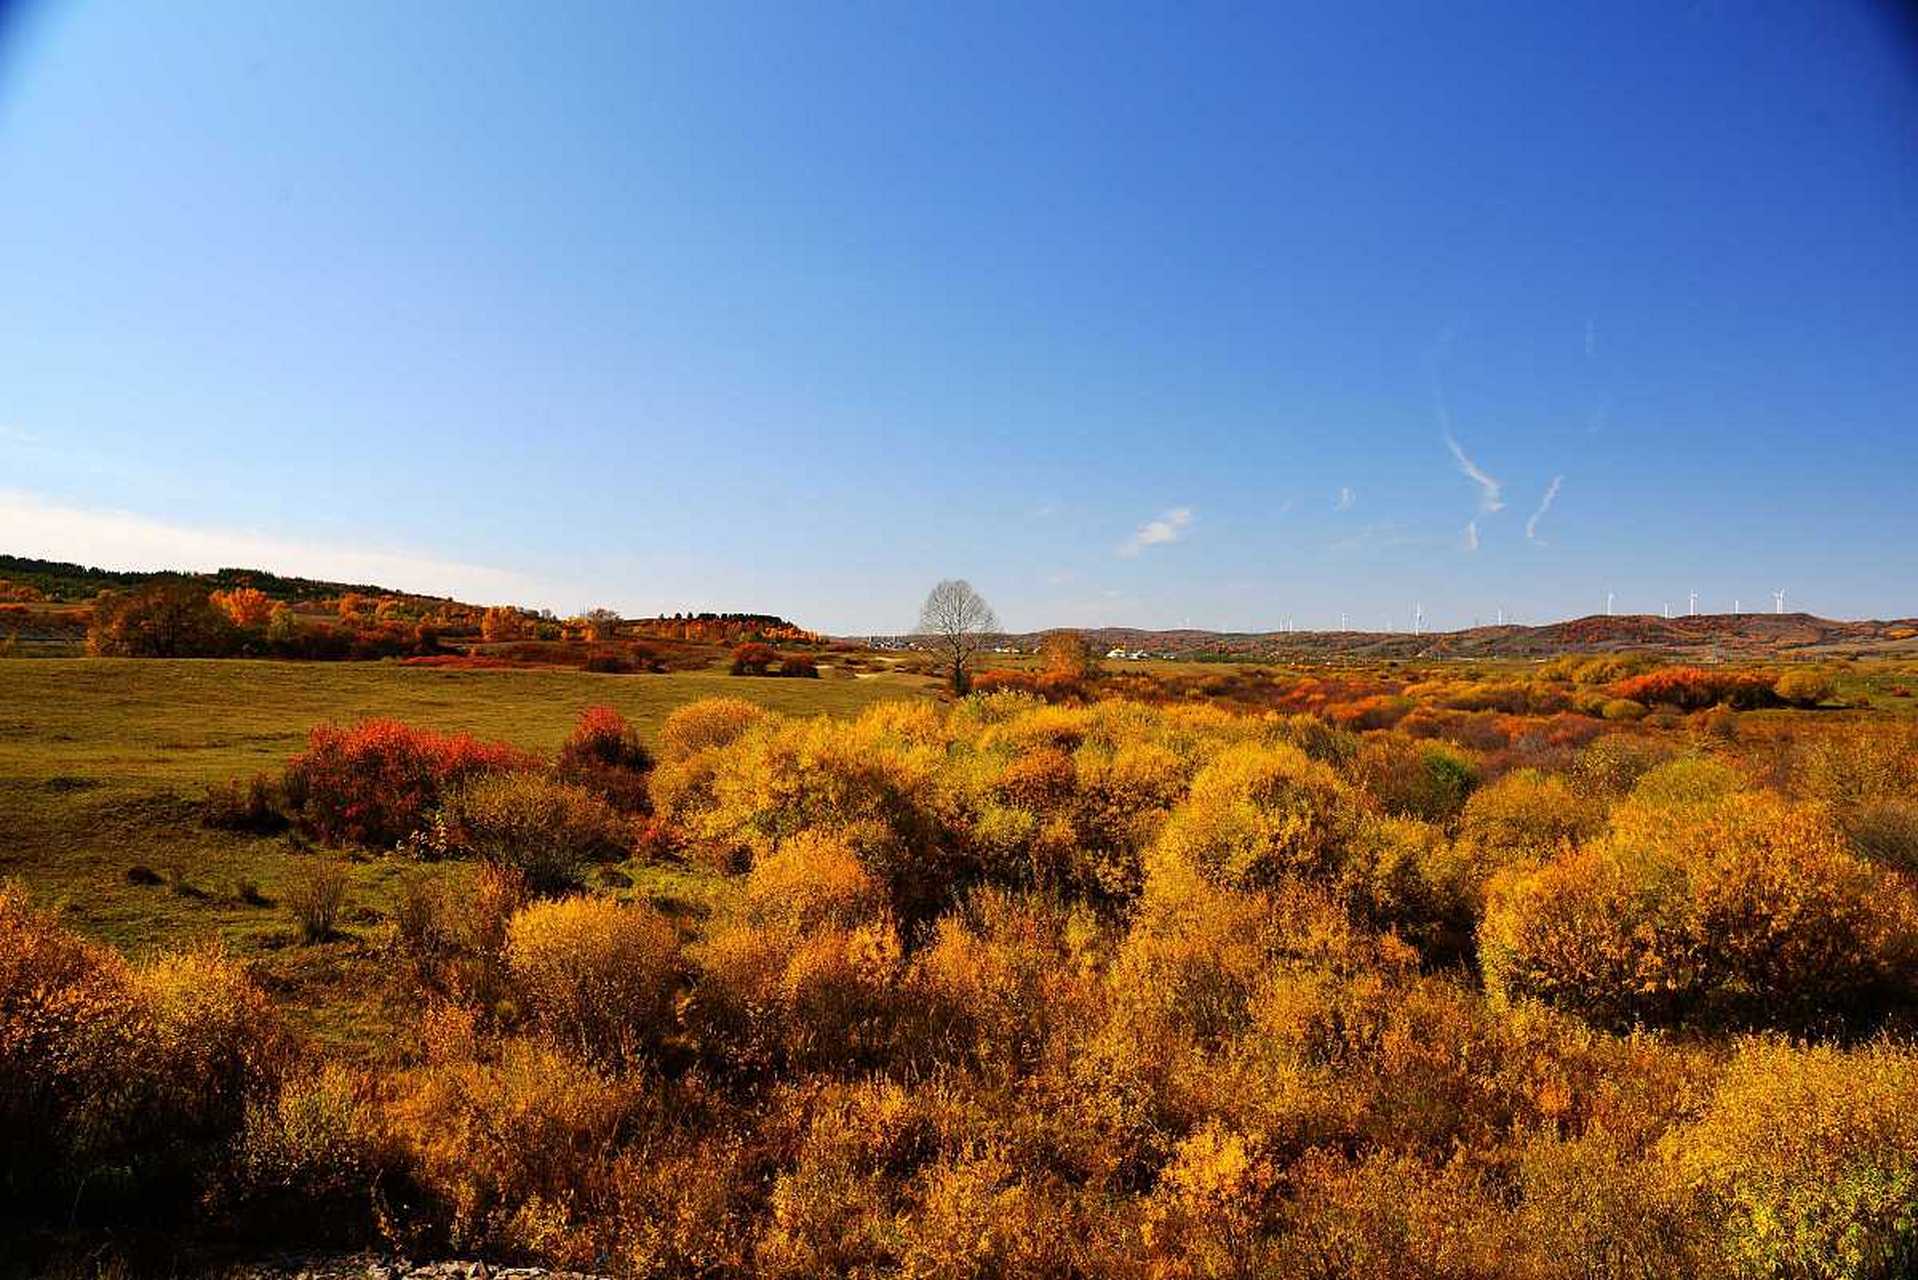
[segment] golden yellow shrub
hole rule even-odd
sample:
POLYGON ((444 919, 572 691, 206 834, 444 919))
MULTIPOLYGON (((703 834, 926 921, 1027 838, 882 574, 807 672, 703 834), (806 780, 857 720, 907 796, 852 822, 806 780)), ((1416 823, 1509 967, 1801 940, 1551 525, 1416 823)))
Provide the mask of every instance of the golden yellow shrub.
POLYGON ((705 750, 728 746, 755 723, 767 714, 764 709, 746 700, 730 697, 712 697, 693 701, 677 708, 667 716, 659 732, 659 755, 662 763, 680 763, 705 750))
POLYGON ((1575 843, 1595 833, 1603 822, 1603 811, 1573 791, 1562 778, 1524 768, 1476 790, 1463 807, 1458 826, 1460 844, 1472 857, 1481 878, 1500 868, 1534 858, 1551 856, 1564 844, 1575 843))
POLYGON ((747 882, 747 902, 755 921, 803 931, 825 923, 855 926, 881 917, 888 907, 885 887, 868 871, 855 852, 852 841, 845 834, 806 829, 788 838, 771 854, 756 861, 747 882))
POLYGON ((1222 750, 1193 780, 1188 797, 1173 810, 1159 836, 1154 858, 1185 864, 1219 885, 1245 888, 1272 885, 1288 875, 1323 876, 1336 869, 1345 842, 1356 828, 1362 808, 1348 786, 1329 768, 1288 744, 1257 746, 1247 744, 1222 750))
POLYGON ((160 954, 142 966, 129 965, 116 951, 68 935, 50 914, 33 909, 18 886, 0 883, 0 1172, 22 1197, 65 1192, 98 1179, 100 1195, 178 1195, 181 1181, 208 1175, 252 1103, 271 1094, 287 1061, 287 1042, 273 1007, 233 961, 215 950, 160 954))
POLYGON ((636 1084, 603 1076, 587 1064, 550 1045, 509 1040, 495 1062, 469 1062, 423 1067, 399 1077, 384 1120, 410 1175, 445 1207, 445 1230, 453 1247, 523 1250, 575 1265, 591 1264, 603 1243, 596 1234, 609 1222, 611 1166, 603 1157, 643 1102, 636 1084))
POLYGON ((595 897, 574 897, 530 905, 513 917, 507 932, 505 955, 513 983, 536 1023, 587 1056, 613 1061, 630 1061, 670 1031, 681 970, 677 932, 672 922, 651 907, 595 897))
POLYGON ((1800 1276, 1850 1280, 1911 1274, 1918 1265, 1918 1051, 1884 1042, 1851 1051, 1766 1040, 1747 1043, 1729 1065, 1709 1105, 1697 1121, 1670 1134, 1665 1149, 1689 1183, 1704 1194, 1722 1228, 1722 1244, 1743 1274, 1800 1276))
POLYGON ((366 1073, 340 1063, 328 1062, 285 1081, 275 1095, 254 1101, 247 1109, 245 1125, 236 1142, 236 1177, 242 1198, 275 1202, 289 1200, 309 1205, 316 1199, 349 1200, 367 1197, 386 1160, 386 1145, 373 1099, 373 1083, 366 1073))
POLYGON ((1504 998, 1539 997, 1607 1026, 1699 1024, 1827 1029, 1868 1026, 1913 998, 1913 960, 1918 957, 1918 909, 1910 884, 1855 857, 1822 816, 1757 794, 1737 794, 1715 803, 1663 811, 1662 820, 1628 823, 1608 838, 1534 869, 1515 869, 1495 881, 1480 933, 1481 961, 1489 987, 1504 998))

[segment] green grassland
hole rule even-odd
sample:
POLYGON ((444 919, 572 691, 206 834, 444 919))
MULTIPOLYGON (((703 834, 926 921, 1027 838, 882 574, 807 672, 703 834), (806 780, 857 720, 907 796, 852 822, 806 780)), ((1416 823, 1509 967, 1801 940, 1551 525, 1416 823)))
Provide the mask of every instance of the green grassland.
MULTIPOLYGON (((617 677, 559 670, 445 670, 385 664, 194 660, 0 659, 0 877, 18 879, 40 903, 57 905, 69 925, 137 956, 155 948, 215 943, 245 958, 294 1024, 334 1050, 367 1057, 388 1053, 407 998, 389 979, 385 923, 406 875, 468 876, 464 864, 420 864, 394 857, 355 857, 344 936, 325 945, 301 945, 280 900, 284 880, 310 855, 288 837, 254 837, 202 827, 199 802, 209 784, 273 770, 299 749, 313 724, 381 716, 551 752, 583 709, 599 703, 616 707, 650 739, 673 708, 701 697, 731 694, 792 714, 850 714, 878 701, 926 695, 933 682, 904 674, 806 680, 731 677, 719 671, 617 677), (158 872, 164 884, 139 884, 127 878, 135 866, 158 872)), ((701 910, 723 891, 713 877, 690 869, 630 866, 608 869, 610 882, 688 910, 701 910)))

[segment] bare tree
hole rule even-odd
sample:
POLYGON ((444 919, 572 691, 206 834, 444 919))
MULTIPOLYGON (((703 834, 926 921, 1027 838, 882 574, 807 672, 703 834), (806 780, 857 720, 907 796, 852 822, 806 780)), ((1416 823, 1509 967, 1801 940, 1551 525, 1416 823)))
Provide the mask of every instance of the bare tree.
POLYGON ((918 631, 932 638, 944 661, 950 663, 952 688, 956 694, 965 694, 969 684, 968 666, 973 656, 999 628, 999 621, 989 604, 964 580, 943 580, 933 588, 922 607, 918 631))

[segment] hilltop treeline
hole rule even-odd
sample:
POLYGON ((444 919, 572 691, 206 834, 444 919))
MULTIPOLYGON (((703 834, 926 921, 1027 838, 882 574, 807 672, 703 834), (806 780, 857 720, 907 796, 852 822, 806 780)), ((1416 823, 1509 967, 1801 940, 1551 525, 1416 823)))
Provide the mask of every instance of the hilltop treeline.
POLYGON ((373 585, 328 582, 297 577, 288 577, 257 569, 224 568, 211 573, 192 573, 180 571, 129 571, 107 570, 71 563, 0 555, 0 581, 30 589, 47 601, 85 601, 104 591, 128 591, 150 586, 198 584, 205 590, 257 589, 272 600, 293 602, 314 601, 355 593, 379 596, 396 594, 373 585))

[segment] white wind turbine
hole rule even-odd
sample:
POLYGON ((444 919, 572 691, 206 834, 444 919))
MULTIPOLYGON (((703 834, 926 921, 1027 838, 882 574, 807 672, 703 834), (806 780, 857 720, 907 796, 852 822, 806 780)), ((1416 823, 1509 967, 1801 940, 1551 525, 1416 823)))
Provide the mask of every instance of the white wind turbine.
POLYGON ((1785 589, 1777 589, 1773 593, 1775 608, 1775 613, 1780 614, 1785 613, 1785 607, 1786 593, 1785 589))
POLYGON ((1422 603, 1415 603, 1414 632, 1414 636, 1422 634, 1423 611, 1422 607, 1422 603))
POLYGON ((1696 616, 1698 612, 1698 592, 1694 589, 1690 592, 1689 601, 1689 616, 1696 616))
POLYGON ((1614 596, 1614 592, 1608 590, 1606 593, 1606 598, 1605 613, 1607 617, 1613 615, 1614 596))

